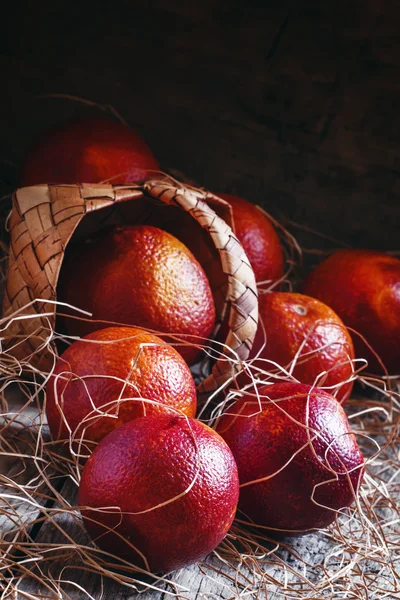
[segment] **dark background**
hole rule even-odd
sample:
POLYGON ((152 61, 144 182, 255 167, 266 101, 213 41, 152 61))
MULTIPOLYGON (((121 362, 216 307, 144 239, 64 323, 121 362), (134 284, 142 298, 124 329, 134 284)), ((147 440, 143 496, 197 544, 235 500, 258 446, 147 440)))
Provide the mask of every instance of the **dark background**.
POLYGON ((174 167, 214 191, 238 193, 275 213, 355 246, 399 250, 400 184, 400 6, 396 0, 332 1, 227 2, 212 0, 197 2, 121 0, 103 5, 91 3, 10 2, 3 11, 0 62, 2 73, 0 147, 0 177, 4 194, 17 184, 18 165, 23 154, 43 129, 83 110, 82 105, 71 100, 42 98, 47 94, 68 94, 112 106, 145 138, 164 167, 174 167))

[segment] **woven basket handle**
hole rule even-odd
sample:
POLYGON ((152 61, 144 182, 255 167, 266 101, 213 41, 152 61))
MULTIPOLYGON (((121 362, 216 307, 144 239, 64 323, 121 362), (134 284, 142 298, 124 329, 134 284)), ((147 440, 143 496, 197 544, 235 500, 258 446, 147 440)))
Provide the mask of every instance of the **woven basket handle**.
POLYGON ((198 389, 200 393, 211 392, 224 384, 231 378, 235 371, 233 358, 245 360, 249 355, 257 328, 258 318, 258 304, 257 289, 254 274, 249 261, 242 246, 228 224, 219 217, 216 213, 206 202, 207 193, 202 191, 184 187, 178 187, 162 181, 149 181, 144 184, 144 194, 168 204, 179 206, 189 213, 210 235, 219 253, 223 271, 228 279, 228 287, 227 298, 230 302, 229 331, 225 344, 230 348, 231 352, 221 347, 228 357, 221 356, 214 365, 211 373, 200 385, 198 389))
POLYGON ((229 350, 221 347, 224 352, 215 364, 210 375, 199 385, 199 392, 209 392, 221 387, 238 369, 238 362, 231 358, 244 360, 248 357, 257 327, 258 313, 257 290, 253 271, 242 247, 230 227, 207 203, 207 198, 217 198, 206 191, 188 187, 167 178, 130 186, 103 184, 61 185, 46 184, 17 189, 13 197, 13 207, 10 219, 11 238, 8 275, 3 308, 5 316, 21 310, 38 318, 13 320, 6 330, 11 349, 10 353, 24 361, 27 357, 42 368, 50 368, 54 357, 46 348, 44 341, 49 334, 49 326, 54 328, 56 288, 65 248, 83 217, 90 212, 145 196, 172 205, 179 206, 190 213, 210 235, 219 253, 223 271, 228 280, 227 299, 230 303, 229 333, 225 344, 231 349, 231 356, 227 357, 229 350), (34 303, 39 298, 42 302, 34 303))

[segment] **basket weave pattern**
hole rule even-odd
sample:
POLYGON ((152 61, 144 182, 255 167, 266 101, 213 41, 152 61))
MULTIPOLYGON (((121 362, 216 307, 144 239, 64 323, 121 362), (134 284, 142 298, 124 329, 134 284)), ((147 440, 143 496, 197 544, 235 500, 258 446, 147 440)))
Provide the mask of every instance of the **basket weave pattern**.
MULTIPOLYGON (((107 184, 60 185, 39 185, 20 189, 15 192, 10 220, 11 239, 8 276, 4 301, 4 317, 18 311, 37 317, 12 320, 6 329, 7 343, 13 355, 22 360, 28 357, 46 367, 51 366, 51 352, 39 351, 55 324, 56 302, 56 288, 65 249, 79 223, 86 214, 115 204, 145 197, 171 205, 179 206, 190 213, 209 233, 219 253, 223 272, 227 278, 227 298, 230 302, 230 329, 226 343, 242 361, 248 357, 257 327, 258 313, 257 290, 253 271, 242 247, 231 228, 208 204, 226 204, 212 194, 161 180, 149 180, 143 184, 132 186, 119 186, 107 184)), ((211 391, 226 382, 232 374, 232 362, 221 357, 214 366, 212 373, 200 386, 201 393, 211 391)))

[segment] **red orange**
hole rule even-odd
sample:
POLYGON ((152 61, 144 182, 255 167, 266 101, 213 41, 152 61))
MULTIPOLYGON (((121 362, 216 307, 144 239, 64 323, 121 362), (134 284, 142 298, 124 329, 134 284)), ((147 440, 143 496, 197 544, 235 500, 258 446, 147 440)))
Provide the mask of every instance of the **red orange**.
POLYGON ((367 359, 369 364, 368 369, 377 373, 385 372, 383 366, 393 375, 400 373, 400 260, 387 254, 378 251, 346 249, 335 252, 320 264, 306 279, 303 286, 304 292, 326 303, 341 317, 345 324, 363 336, 374 351, 373 353, 358 335, 354 333, 353 338, 357 357, 367 359), (374 353, 379 355, 379 360, 374 353))
POLYGON ((159 165, 147 144, 132 129, 109 117, 92 115, 70 120, 64 123, 43 135, 25 158, 22 170, 22 185, 28 186, 43 183, 97 183, 113 178, 112 183, 130 183, 146 179, 151 171, 159 169, 159 165))
POLYGON ((79 489, 79 500, 87 529, 98 546, 152 572, 171 571, 202 559, 217 546, 229 530, 235 514, 239 491, 237 469, 233 456, 227 445, 218 434, 200 421, 164 415, 139 418, 124 425, 107 436, 94 451, 84 468, 79 489))
POLYGON ((346 327, 333 310, 321 302, 304 294, 279 292, 272 292, 259 295, 259 324, 255 340, 250 355, 254 369, 253 375, 262 379, 263 375, 256 370, 277 371, 276 364, 283 367, 302 383, 318 386, 333 394, 343 403, 348 399, 353 386, 352 377, 354 373, 354 350, 351 337, 346 327))
POLYGON ((193 417, 196 411, 196 388, 187 364, 175 349, 156 336, 135 328, 113 327, 97 331, 74 343, 58 358, 53 374, 47 386, 46 415, 54 439, 82 439, 87 442, 98 442, 108 433, 124 423, 140 416, 157 414, 171 408, 193 417))
MULTIPOLYGON (((284 270, 284 259, 279 237, 270 219, 255 205, 240 197, 224 193, 218 195, 231 205, 235 232, 247 255, 254 271, 257 282, 275 282, 282 277, 284 270)), ((212 289, 220 282, 220 273, 217 269, 216 264, 215 251, 209 234, 202 229, 191 216, 182 212, 176 211, 167 226, 169 231, 182 240, 195 255, 204 268, 211 283, 212 289)))
POLYGON ((364 461, 343 409, 335 399, 324 391, 301 384, 283 383, 259 388, 260 402, 255 396, 245 395, 230 407, 226 414, 220 418, 217 429, 231 448, 238 466, 240 485, 239 509, 254 523, 265 526, 277 533, 295 535, 329 525, 342 510, 353 503, 362 480, 364 469, 364 461))
MULTIPOLYGON (((153 330, 158 333, 177 334, 179 344, 191 342, 194 346, 177 346, 189 363, 194 362, 199 355, 198 347, 212 334, 216 315, 211 289, 205 273, 191 252, 176 238, 161 229, 145 225, 116 227, 100 234, 90 245, 80 246, 66 258, 59 280, 58 298, 92 313, 95 320, 122 323, 153 330)), ((68 333, 81 336, 102 326, 98 323, 88 324, 70 319, 66 323, 68 333)))
POLYGON ((236 234, 243 247, 252 266, 257 283, 266 282, 271 283, 277 281, 283 276, 284 268, 284 262, 282 249, 279 238, 274 226, 269 218, 254 204, 241 197, 235 195, 223 193, 218 195, 223 199, 227 201, 232 207, 236 234))

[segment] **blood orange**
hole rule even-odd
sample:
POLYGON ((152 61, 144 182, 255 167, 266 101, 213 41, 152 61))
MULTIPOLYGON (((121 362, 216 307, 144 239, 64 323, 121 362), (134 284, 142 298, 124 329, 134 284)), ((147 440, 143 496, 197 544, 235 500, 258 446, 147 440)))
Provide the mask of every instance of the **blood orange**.
POLYGON ((26 186, 44 183, 96 183, 113 178, 113 183, 130 183, 146 179, 150 171, 159 169, 159 165, 148 146, 134 131, 112 118, 91 115, 68 121, 45 134, 25 157, 22 173, 22 184, 26 186))
POLYGON ((294 293, 273 292, 259 295, 259 325, 254 343, 250 355, 255 376, 262 378, 262 373, 258 373, 255 369, 267 371, 276 370, 275 362, 286 369, 302 383, 318 386, 333 394, 343 403, 349 398, 352 388, 354 351, 351 337, 346 327, 333 310, 318 300, 302 294, 294 293))
POLYGON ((284 262, 282 249, 278 235, 270 219, 254 204, 241 197, 230 194, 223 193, 218 195, 223 199, 227 201, 232 207, 236 234, 243 247, 252 266, 256 280, 259 284, 263 283, 272 283, 280 279, 283 275, 284 262))
MULTIPOLYGON (((145 225, 117 227, 101 234, 89 245, 81 246, 67 257, 60 276, 58 298, 92 313, 94 319, 143 327, 162 333, 178 334, 180 341, 191 342, 196 345, 179 348, 188 362, 194 362, 199 354, 198 345, 210 336, 214 327, 216 313, 210 285, 202 268, 190 251, 177 239, 170 234, 158 228, 145 225)), ((100 327, 100 323, 88 324, 70 319, 66 324, 68 333, 81 336, 100 327)))
POLYGON ((79 500, 87 529, 94 540, 103 549, 154 572, 174 570, 202 559, 217 546, 229 530, 235 514, 239 491, 237 469, 233 456, 227 445, 219 435, 200 421, 164 415, 140 418, 124 425, 107 436, 94 451, 84 468, 79 491, 79 500))
POLYGON ((239 508, 256 524, 265 526, 281 534, 298 534, 329 525, 338 513, 353 503, 364 473, 364 461, 343 409, 333 397, 321 390, 303 384, 281 383, 259 389, 260 399, 246 395, 229 408, 229 413, 220 418, 217 429, 229 445, 237 462, 241 489, 240 493, 239 508))
MULTIPOLYGON (((220 197, 228 202, 232 208, 235 232, 239 240, 242 244, 252 266, 257 282, 273 283, 280 279, 283 275, 284 262, 282 249, 278 235, 270 219, 255 205, 240 197, 229 194, 219 194, 220 197)), ((170 232, 181 240, 195 255, 205 270, 213 290, 220 282, 220 266, 215 258, 215 249, 208 233, 201 228, 190 215, 181 211, 171 211, 166 227, 170 232)))
POLYGON ((367 342, 379 356, 380 361, 358 335, 354 334, 353 339, 357 356, 368 360, 370 370, 377 373, 383 373, 383 364, 391 375, 400 374, 400 260, 381 252, 362 250, 346 250, 336 251, 318 266, 304 281, 304 292, 324 302, 335 310, 347 326, 355 330, 365 338, 367 342))
POLYGON ((196 410, 196 388, 188 367, 178 352, 158 337, 138 329, 123 327, 113 327, 97 331, 72 344, 57 361, 52 377, 47 386, 47 397, 46 410, 48 422, 54 439, 83 439, 87 442, 98 442, 108 433, 124 423, 140 416, 156 414, 171 408, 193 417, 196 410))

